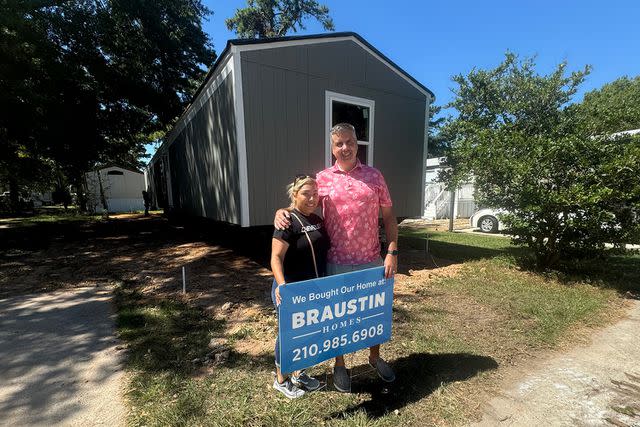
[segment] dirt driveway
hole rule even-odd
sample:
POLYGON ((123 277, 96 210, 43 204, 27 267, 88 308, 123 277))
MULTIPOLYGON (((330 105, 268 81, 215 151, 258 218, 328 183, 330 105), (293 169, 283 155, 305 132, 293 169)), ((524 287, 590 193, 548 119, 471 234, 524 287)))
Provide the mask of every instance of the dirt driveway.
POLYGON ((533 364, 525 374, 519 372, 516 381, 488 403, 483 420, 473 426, 531 426, 542 425, 565 426, 596 426, 609 425, 621 427, 640 426, 640 305, 640 301, 635 301, 627 318, 593 335, 590 346, 576 348, 570 351, 533 364))
POLYGON ((126 412, 122 397, 123 378, 121 352, 116 349, 117 342, 114 336, 114 323, 110 288, 90 287, 44 294, 21 295, 0 300, 0 425, 13 426, 67 425, 88 426, 100 425, 111 426, 123 425, 126 412))

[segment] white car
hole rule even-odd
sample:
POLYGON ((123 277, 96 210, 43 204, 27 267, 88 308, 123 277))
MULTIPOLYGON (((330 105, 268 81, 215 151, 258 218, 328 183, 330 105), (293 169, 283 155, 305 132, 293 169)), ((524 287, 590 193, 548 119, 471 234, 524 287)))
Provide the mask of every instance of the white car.
POLYGON ((505 213, 505 212, 501 210, 487 209, 480 209, 471 216, 470 220, 470 224, 472 228, 479 228, 481 232, 490 233, 496 233, 499 231, 503 230, 503 223, 499 219, 500 214, 505 213))

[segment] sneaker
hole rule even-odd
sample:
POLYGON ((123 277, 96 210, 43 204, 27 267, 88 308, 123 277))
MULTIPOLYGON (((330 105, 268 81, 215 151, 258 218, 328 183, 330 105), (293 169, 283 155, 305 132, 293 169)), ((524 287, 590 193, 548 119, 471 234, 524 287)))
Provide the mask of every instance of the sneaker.
POLYGON ((285 395, 287 398, 292 399, 300 397, 304 395, 305 391, 299 388, 291 382, 292 381, 288 378, 282 383, 278 382, 277 377, 273 384, 273 388, 278 391, 285 395))
POLYGON ((351 380, 348 374, 346 367, 342 366, 335 366, 333 373, 333 380, 334 386, 338 391, 343 392, 350 392, 351 386, 351 380))
POLYGON ((383 381, 388 382, 393 382, 396 378, 393 370, 386 361, 379 357, 378 357, 374 363, 369 362, 370 366, 372 366, 376 371, 378 375, 383 381))
POLYGON ((312 391, 317 390, 320 386, 320 381, 308 375, 305 370, 301 370, 298 376, 292 375, 291 380, 294 385, 307 391, 312 391))

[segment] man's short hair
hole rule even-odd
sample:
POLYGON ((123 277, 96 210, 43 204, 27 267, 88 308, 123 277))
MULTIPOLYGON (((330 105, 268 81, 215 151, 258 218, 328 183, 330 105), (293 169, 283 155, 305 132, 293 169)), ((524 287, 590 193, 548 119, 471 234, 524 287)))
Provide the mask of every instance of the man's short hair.
POLYGON ((356 135, 356 131, 354 126, 348 123, 338 123, 332 127, 330 131, 330 135, 334 135, 339 134, 346 132, 352 132, 354 136, 356 135))

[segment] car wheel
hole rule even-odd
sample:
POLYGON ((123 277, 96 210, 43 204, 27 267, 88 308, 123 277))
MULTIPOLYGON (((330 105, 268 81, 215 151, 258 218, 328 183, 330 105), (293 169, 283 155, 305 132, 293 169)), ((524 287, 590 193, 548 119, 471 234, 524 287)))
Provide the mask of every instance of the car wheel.
POLYGON ((480 231, 487 233, 498 233, 498 221, 496 217, 490 216, 484 216, 480 218, 479 225, 480 231))

